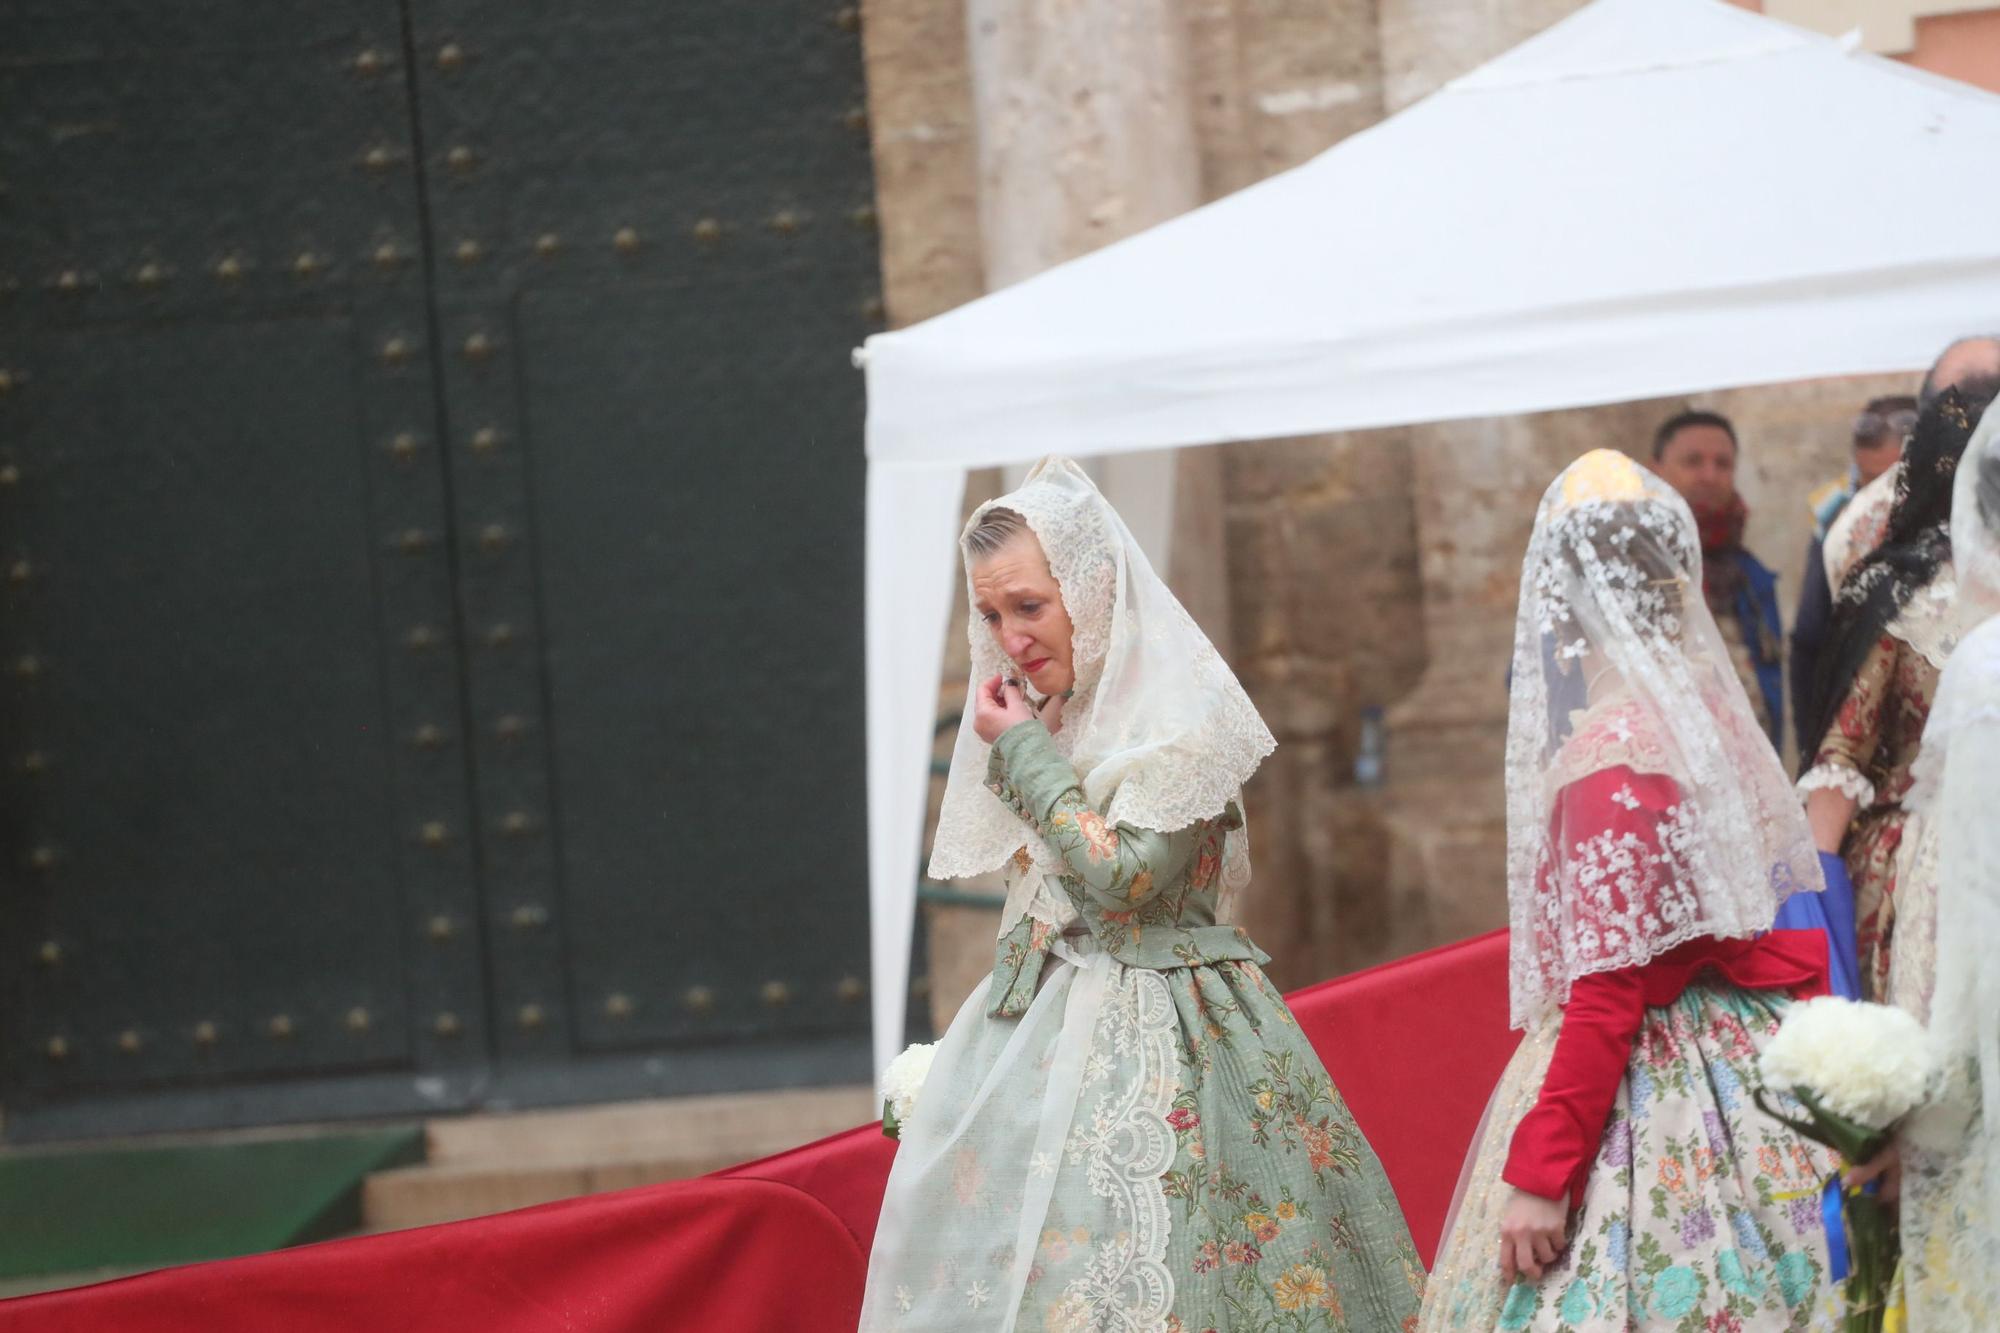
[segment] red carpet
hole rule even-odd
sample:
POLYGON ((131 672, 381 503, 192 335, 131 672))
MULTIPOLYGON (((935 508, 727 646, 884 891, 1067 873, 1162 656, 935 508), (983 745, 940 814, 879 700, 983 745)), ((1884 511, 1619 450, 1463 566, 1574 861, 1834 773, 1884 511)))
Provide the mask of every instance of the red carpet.
MULTIPOLYGON (((732 1333, 852 1333, 857 1319, 870 1246, 894 1146, 870 1125, 705 1178, 556 1203, 497 1216, 169 1270, 82 1289, 0 1302, 0 1331, 11 1333, 337 1333, 676 1333, 680 1330, 728 1330, 732 1333)), ((1431 1262, 1466 1148, 1516 1035, 1506 1028, 1506 941, 1498 932, 1299 991, 1287 999, 1384 1163, 1426 1263, 1431 1262)))

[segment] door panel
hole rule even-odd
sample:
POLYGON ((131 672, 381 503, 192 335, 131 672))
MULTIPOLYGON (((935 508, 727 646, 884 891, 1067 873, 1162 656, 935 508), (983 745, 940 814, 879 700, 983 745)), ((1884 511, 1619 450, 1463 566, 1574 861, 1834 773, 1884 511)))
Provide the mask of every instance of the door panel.
POLYGON ((724 1043, 765 1042, 764 1080, 782 1081, 797 1043, 865 1032, 866 929, 860 680, 861 384, 847 357, 879 316, 878 269, 858 37, 821 4, 682 4, 668 17, 641 0, 593 5, 586 16, 556 6, 424 0, 413 5, 418 95, 439 258, 437 276, 473 714, 498 1047, 503 1061, 659 1051, 667 1082, 719 1064, 724 1043))
POLYGON ((864 1076, 867 1016, 860 606, 861 384, 846 355, 881 319, 859 39, 838 5, 612 0, 586 7, 496 0, 16 0, 0 80, 0 668, 0 1094, 10 1138, 707 1089, 864 1076))
POLYGON ((9 994, 0 1025, 9 1133, 34 1135, 40 1113, 118 1094, 237 1084, 281 1074, 331 1077, 457 1067, 484 1059, 484 1012, 448 540, 412 118, 395 3, 32 3, 10 8, 10 60, 1 72, 0 251, 8 267, 0 313, 0 538, 7 563, 0 700, 7 717, 0 823, 0 970, 9 994))

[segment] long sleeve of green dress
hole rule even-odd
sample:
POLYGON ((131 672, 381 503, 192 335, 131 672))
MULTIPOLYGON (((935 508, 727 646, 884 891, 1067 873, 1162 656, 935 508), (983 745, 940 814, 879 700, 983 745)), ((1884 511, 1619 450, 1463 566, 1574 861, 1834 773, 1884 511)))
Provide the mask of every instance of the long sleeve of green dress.
POLYGON ((1089 805, 1070 762, 1057 750, 1052 737, 1039 720, 1016 724, 996 740, 989 763, 989 786, 1037 829, 1047 843, 1061 855, 1069 872, 1060 879, 1078 911, 1089 917, 1128 917, 1146 906, 1185 875, 1210 832, 1210 820, 1165 833, 1124 824, 1111 825, 1089 805))

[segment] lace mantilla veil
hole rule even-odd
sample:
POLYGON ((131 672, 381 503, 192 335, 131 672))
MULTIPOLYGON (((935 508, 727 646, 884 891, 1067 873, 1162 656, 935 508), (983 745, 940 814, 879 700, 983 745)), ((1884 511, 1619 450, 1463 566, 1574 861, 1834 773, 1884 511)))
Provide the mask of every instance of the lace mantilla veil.
MULTIPOLYGON (((1967 617, 1966 605, 1957 596, 1956 561, 1942 565, 1928 584, 1916 592, 1888 627, 1888 632, 1908 644, 1941 670, 1961 637, 1977 619, 1967 617)), ((1837 595, 1845 579, 1887 535, 1889 517, 1894 506, 1900 463, 1863 490, 1838 519, 1823 554, 1831 588, 1837 595), (1853 523, 1846 524, 1851 510, 1853 523)))
POLYGON ((1937 838, 1936 971, 1929 1026, 1952 1057, 1941 1102, 1915 1127, 1905 1191, 1905 1249, 1912 1320, 1925 1316, 1925 1326, 1989 1326, 2000 1317, 2000 973, 1989 957, 2000 936, 2000 659, 2000 408, 1987 410, 1961 460, 1954 481, 1950 531, 1962 616, 1978 626, 1966 635, 1944 669, 1925 731, 1908 800, 1937 838), (1980 1113, 1969 1121, 1964 1113, 1976 1104, 1980 1113))
MULTIPOLYGON (((1276 742, 1228 666, 1154 570, 1116 511, 1075 461, 1050 457, 1040 462, 1018 490, 980 505, 964 528, 967 536, 990 509, 1005 508, 1020 514, 1042 547, 1072 623, 1076 683, 1054 741, 1079 773, 1085 797, 1111 821, 1168 833, 1223 813, 1276 742)), ((973 876, 1004 867, 1025 847, 1037 873, 1013 876, 1000 934, 1036 904, 1035 881, 1061 864, 1058 856, 985 785, 991 747, 974 732, 970 700, 981 683, 1013 668, 976 612, 966 556, 971 660, 967 706, 956 740, 928 873, 939 879, 973 876)), ((1228 837, 1221 908, 1224 920, 1249 877, 1248 835, 1240 829, 1228 837)))
POLYGON ((1784 896, 1824 887, 1805 816, 1775 752, 1760 729, 1702 594, 1699 535, 1688 506, 1669 486, 1620 453, 1598 449, 1575 462, 1552 483, 1540 505, 1523 569, 1512 669, 1507 761, 1511 1020, 1523 1029, 1556 1010, 1580 975, 1638 965, 1696 936, 1743 937, 1769 927, 1784 896), (1673 779, 1680 791, 1655 851, 1611 839, 1604 829, 1564 827, 1559 796, 1571 783, 1616 766, 1673 779))

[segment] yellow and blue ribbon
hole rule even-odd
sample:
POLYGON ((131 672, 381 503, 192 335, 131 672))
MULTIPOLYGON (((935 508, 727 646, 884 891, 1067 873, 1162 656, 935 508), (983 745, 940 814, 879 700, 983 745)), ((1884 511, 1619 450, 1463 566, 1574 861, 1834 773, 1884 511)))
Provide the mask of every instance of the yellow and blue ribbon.
MULTIPOLYGON (((1844 1216, 1843 1172, 1835 1172, 1816 1190, 1801 1190, 1776 1193, 1773 1197, 1781 1202, 1819 1195, 1822 1224, 1827 1235, 1829 1276, 1833 1282, 1843 1281, 1850 1275, 1852 1263, 1844 1216)), ((1877 1182, 1871 1181, 1856 1193, 1874 1193, 1877 1182)))

